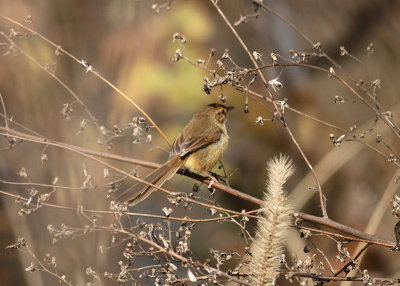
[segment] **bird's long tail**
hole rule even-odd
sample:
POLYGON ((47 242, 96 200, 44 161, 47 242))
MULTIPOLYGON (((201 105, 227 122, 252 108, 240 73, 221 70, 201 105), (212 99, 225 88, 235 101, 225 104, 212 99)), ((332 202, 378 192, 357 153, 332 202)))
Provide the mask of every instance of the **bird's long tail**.
MULTIPOLYGON (((182 165, 182 161, 179 156, 175 156, 153 171, 146 176, 143 180, 156 186, 160 187, 175 174, 182 165)), ((125 191, 116 199, 116 203, 119 204, 127 203, 132 206, 138 204, 149 196, 156 188, 153 187, 143 182, 138 182, 131 187, 125 191)))

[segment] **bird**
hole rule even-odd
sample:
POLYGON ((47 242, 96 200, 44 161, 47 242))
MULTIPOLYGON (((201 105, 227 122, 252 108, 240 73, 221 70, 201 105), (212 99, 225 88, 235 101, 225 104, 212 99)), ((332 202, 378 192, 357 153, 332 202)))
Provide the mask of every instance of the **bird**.
POLYGON ((130 207, 136 205, 144 200, 156 189, 147 183, 160 187, 168 180, 171 179, 180 168, 185 168, 192 172, 205 174, 212 179, 212 182, 217 180, 208 173, 221 158, 228 146, 229 138, 226 127, 227 113, 235 107, 226 105, 219 103, 213 103, 204 107, 194 115, 187 125, 183 128, 174 141, 171 147, 169 159, 159 167, 143 178, 143 182, 139 182, 135 184, 122 193, 116 200, 117 205, 128 204, 130 207))

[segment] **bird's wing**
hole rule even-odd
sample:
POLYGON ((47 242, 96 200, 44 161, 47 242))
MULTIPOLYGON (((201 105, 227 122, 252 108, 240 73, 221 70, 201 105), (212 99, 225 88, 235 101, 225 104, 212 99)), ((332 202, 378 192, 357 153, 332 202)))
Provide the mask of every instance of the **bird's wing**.
POLYGON ((182 158, 186 156, 191 153, 206 147, 211 144, 217 142, 221 138, 222 130, 219 129, 215 132, 211 132, 198 136, 189 137, 184 135, 184 133, 179 134, 172 146, 171 151, 171 156, 178 155, 182 158))

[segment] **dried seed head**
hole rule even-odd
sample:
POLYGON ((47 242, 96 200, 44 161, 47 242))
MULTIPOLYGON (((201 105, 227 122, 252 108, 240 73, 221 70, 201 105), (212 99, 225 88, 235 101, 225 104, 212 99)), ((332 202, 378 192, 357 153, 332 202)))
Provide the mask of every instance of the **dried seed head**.
POLYGON ((340 56, 344 56, 349 54, 348 53, 344 46, 340 46, 340 56))
POLYGON ((222 59, 228 59, 230 57, 229 54, 229 50, 227 49, 226 48, 222 56, 222 59))
POLYGON ((282 86, 283 86, 281 82, 278 81, 278 78, 275 78, 271 80, 267 83, 274 89, 275 92, 282 88, 282 86))
POLYGON ((261 61, 262 63, 262 56, 264 56, 260 53, 256 51, 252 51, 254 52, 252 53, 254 58, 256 61, 261 61))

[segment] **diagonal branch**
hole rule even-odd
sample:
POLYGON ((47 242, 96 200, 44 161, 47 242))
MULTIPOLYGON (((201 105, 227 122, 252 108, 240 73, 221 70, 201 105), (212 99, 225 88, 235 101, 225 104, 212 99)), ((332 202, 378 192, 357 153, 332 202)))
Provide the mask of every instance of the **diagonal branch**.
POLYGON ((217 0, 210 0, 213 5, 218 12, 226 23, 241 45, 251 60, 264 84, 267 90, 269 96, 274 107, 274 109, 278 117, 283 124, 291 139, 300 153, 314 177, 318 187, 320 204, 321 209, 323 217, 328 217, 325 198, 323 194, 322 189, 319 178, 310 162, 297 141, 284 119, 281 110, 278 105, 268 87, 266 80, 257 63, 244 42, 233 26, 226 17, 218 5, 217 0))
POLYGON ((61 52, 66 55, 73 60, 84 67, 85 67, 87 72, 90 72, 108 85, 113 89, 126 100, 135 107, 138 111, 142 113, 156 129, 170 147, 171 144, 166 136, 148 114, 137 104, 124 93, 108 80, 104 77, 98 72, 96 71, 84 61, 80 60, 64 49, 60 46, 51 41, 39 33, 20 23, 10 18, 0 14, 0 18, 2 18, 12 23, 37 36, 41 39, 61 52))

